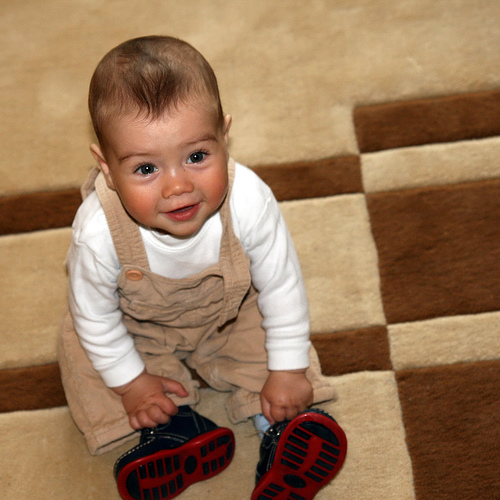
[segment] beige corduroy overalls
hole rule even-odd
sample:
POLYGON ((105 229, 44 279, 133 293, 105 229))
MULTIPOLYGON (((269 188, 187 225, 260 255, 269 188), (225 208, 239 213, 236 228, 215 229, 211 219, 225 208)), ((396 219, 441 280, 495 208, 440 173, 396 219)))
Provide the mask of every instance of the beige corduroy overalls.
MULTIPOLYGON (((132 337, 149 373, 176 380, 190 393, 187 399, 169 395, 176 404, 196 404, 199 400, 199 382, 193 379, 187 366, 195 370, 213 389, 231 393, 226 402, 226 408, 230 421, 237 423, 261 412, 259 394, 268 376, 266 351, 264 347, 265 333, 261 326, 262 318, 257 306, 257 293, 251 284, 249 261, 240 242, 233 233, 228 194, 220 210, 223 227, 219 263, 194 276, 179 280, 168 279, 151 272, 138 226, 126 213, 117 194, 106 186, 103 176, 93 173, 82 190, 84 196, 95 187, 105 212, 122 269, 118 281, 118 290, 124 323, 132 337)), ((84 435, 91 454, 100 454, 110 450, 134 436, 119 396, 105 386, 98 373, 94 370, 81 346, 69 314, 65 317, 59 339, 58 353, 62 379, 71 413, 77 425, 84 435)), ((314 387, 314 402, 334 399, 336 394, 329 380, 322 376, 316 352, 311 348, 311 366, 306 374, 314 387)), ((228 165, 230 187, 234 176, 234 162, 231 158, 228 165)))

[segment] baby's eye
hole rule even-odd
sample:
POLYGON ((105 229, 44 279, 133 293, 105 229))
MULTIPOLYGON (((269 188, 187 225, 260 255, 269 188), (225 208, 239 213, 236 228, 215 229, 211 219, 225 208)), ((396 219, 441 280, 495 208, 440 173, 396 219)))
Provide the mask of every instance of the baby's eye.
POLYGON ((140 165, 136 171, 137 172, 142 175, 150 175, 154 173, 157 169, 153 164, 147 163, 145 164, 140 165))
POLYGON ((202 161, 206 156, 206 153, 201 151, 198 151, 191 154, 188 159, 188 163, 198 163, 202 161))

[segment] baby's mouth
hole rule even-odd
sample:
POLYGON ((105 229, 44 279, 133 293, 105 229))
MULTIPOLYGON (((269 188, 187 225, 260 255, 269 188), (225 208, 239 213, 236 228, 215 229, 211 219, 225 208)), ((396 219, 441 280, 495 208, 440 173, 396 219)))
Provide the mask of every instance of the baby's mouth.
POLYGON ((171 219, 178 222, 182 222, 187 221, 194 217, 197 213, 200 207, 200 203, 192 205, 187 206, 168 212, 166 212, 166 216, 171 219))
POLYGON ((184 207, 168 212, 174 214, 187 212, 187 211, 191 209, 196 205, 192 205, 184 207))

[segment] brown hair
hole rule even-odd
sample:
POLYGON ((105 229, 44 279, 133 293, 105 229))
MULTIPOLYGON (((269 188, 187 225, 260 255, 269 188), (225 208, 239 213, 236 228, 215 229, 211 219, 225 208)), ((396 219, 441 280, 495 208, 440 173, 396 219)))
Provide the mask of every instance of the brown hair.
POLYGON ((91 80, 89 92, 89 109, 95 133, 102 147, 103 135, 103 126, 112 117, 136 111, 138 115, 144 114, 151 119, 158 119, 163 113, 171 110, 191 97, 210 97, 213 101, 218 124, 222 126, 224 119, 216 77, 211 67, 204 57, 193 47, 186 42, 173 37, 161 36, 150 36, 137 38, 124 42, 107 53, 98 65, 91 80))

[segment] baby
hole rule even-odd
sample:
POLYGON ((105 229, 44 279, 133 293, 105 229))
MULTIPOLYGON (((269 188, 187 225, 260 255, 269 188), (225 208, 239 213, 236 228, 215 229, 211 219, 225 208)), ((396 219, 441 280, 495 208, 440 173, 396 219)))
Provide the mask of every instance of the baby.
POLYGON ((321 374, 316 353, 310 343, 307 299, 296 252, 273 193, 251 170, 231 160, 227 146, 232 117, 223 113, 216 77, 206 59, 190 45, 172 37, 144 37, 125 42, 109 52, 99 64, 90 83, 89 108, 98 143, 90 147, 97 164, 82 189, 84 200, 74 221, 72 243, 68 254, 69 308, 59 339, 59 363, 70 410, 93 455, 109 451, 140 433, 140 443, 116 461, 115 474, 122 499, 174 498, 192 483, 214 476, 230 465, 234 449, 234 435, 230 429, 220 427, 191 409, 200 399, 198 376, 215 390, 227 392, 226 411, 233 424, 253 418, 262 440, 253 499, 312 499, 318 490, 332 479, 344 461, 347 446, 344 433, 331 416, 309 405, 336 398, 331 382, 321 374))

